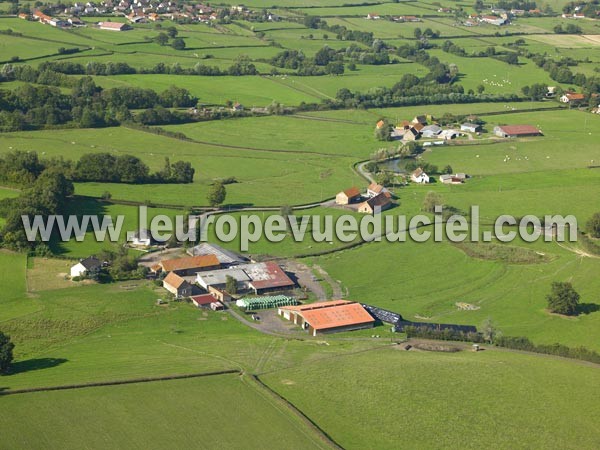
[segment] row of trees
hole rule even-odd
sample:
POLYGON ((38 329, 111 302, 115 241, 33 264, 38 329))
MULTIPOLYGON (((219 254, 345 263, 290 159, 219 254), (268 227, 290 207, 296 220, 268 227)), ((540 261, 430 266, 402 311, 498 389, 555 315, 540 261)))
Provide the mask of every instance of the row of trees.
POLYGON ((126 63, 118 62, 111 62, 105 63, 93 61, 85 64, 78 63, 66 60, 52 61, 41 63, 38 69, 40 73, 49 71, 67 75, 88 75, 107 76, 123 74, 162 74, 185 75, 218 76, 229 75, 233 76, 252 75, 258 74, 256 67, 249 59, 247 55, 240 55, 231 66, 225 69, 221 69, 217 66, 211 66, 203 64, 199 62, 190 68, 184 68, 177 62, 170 65, 160 62, 151 67, 137 69, 126 63))
POLYGON ((12 151, 0 158, 0 182, 21 186, 27 186, 35 182, 42 173, 47 170, 58 171, 71 181, 124 183, 192 183, 195 171, 189 162, 180 161, 171 164, 169 157, 165 158, 165 164, 163 169, 151 174, 148 166, 137 157, 130 155, 115 155, 108 153, 91 153, 82 155, 78 161, 74 162, 60 158, 40 160, 36 152, 12 151))
POLYGON ((306 57, 302 51, 292 50, 285 50, 274 56, 268 63, 276 67, 296 70, 296 75, 313 76, 332 74, 343 74, 345 70, 343 62, 343 54, 336 51, 327 46, 323 46, 312 58, 306 57))
MULTIPOLYGON (((160 93, 151 90, 131 87, 104 89, 97 86, 91 77, 83 77, 77 80, 69 78, 69 84, 72 88, 71 95, 62 93, 60 89, 51 86, 24 84, 11 91, 0 90, 0 131, 15 131, 29 129, 49 128, 66 125, 85 128, 92 127, 114 126, 124 122, 135 121, 144 124, 160 124, 179 123, 190 120, 187 114, 176 111, 170 111, 165 108, 187 107, 196 105, 198 99, 190 94, 187 90, 173 86, 160 93), (131 109, 147 109, 138 115, 132 114, 131 109)), ((39 77, 50 72, 40 72, 37 80, 29 77, 30 71, 22 70, 25 66, 3 72, 3 80, 15 79, 39 83, 39 77)), ((51 72, 62 77, 69 77, 55 72, 51 72)), ((52 85, 51 80, 45 80, 43 84, 47 82, 52 85)))

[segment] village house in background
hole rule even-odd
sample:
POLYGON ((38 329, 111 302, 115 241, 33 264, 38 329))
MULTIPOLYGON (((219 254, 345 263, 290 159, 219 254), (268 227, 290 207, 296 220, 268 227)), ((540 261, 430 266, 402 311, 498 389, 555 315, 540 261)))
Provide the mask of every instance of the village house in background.
POLYGON ((416 183, 422 184, 426 184, 430 182, 430 178, 423 170, 423 169, 419 167, 414 171, 412 172, 411 176, 411 180, 416 183))

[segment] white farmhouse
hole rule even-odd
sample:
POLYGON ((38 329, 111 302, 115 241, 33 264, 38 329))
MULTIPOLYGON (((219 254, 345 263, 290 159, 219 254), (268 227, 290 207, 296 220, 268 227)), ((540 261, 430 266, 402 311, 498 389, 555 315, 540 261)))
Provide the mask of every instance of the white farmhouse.
POLYGON ((411 175, 411 180, 416 183, 422 184, 426 184, 430 182, 429 176, 424 172, 422 168, 417 168, 411 175))
POLYGON ((71 267, 70 272, 71 278, 76 277, 81 277, 87 275, 91 272, 99 270, 102 265, 101 261, 94 257, 90 257, 80 260, 78 263, 71 267))

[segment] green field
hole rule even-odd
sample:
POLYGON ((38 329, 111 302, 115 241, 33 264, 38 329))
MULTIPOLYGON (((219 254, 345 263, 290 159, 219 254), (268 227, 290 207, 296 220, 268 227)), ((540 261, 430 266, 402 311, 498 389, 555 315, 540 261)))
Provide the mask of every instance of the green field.
POLYGON ((34 448, 66 448, 79 449, 83 439, 89 448, 190 448, 231 448, 243 445, 248 448, 268 447, 276 442, 288 440, 287 448, 328 448, 316 436, 272 399, 235 375, 223 375, 203 378, 84 389, 56 392, 33 393, 4 398, 0 417, 5 428, 0 449, 34 448), (239 420, 232 420, 230 406, 234 403, 239 420), (191 429, 184 432, 175 432, 184 423, 191 429))
POLYGON ((568 362, 494 351, 445 354, 429 352, 407 352, 397 349, 386 349, 314 364, 309 368, 297 367, 268 374, 262 378, 273 388, 323 427, 343 448, 398 448, 398 441, 408 448, 476 448, 490 446, 497 448, 594 448, 600 439, 596 423, 599 416, 598 394, 593 387, 598 381, 598 368, 572 364, 568 362), (570 379, 569 385, 558 380, 570 379))
MULTIPOLYGON (((84 16, 87 27, 65 30, 7 16, 0 17, 0 63, 0 97, 0 126, 19 132, 0 132, 0 157, 13 151, 36 152, 41 159, 79 160, 83 154, 99 152, 139 157, 153 173, 165 168, 165 159, 189 162, 195 170, 192 184, 157 184, 154 177, 149 184, 74 182, 75 196, 67 199, 67 214, 125 217, 119 243, 96 242, 90 228, 82 241, 51 239, 51 255, 0 250, 0 328, 16 345, 11 374, 0 376, 0 449, 329 448, 328 437, 345 449, 522 448, 595 450, 600 447, 599 365, 484 345, 484 352, 470 352, 470 343, 445 343, 461 352, 403 351, 404 333, 391 334, 388 323, 360 331, 310 337, 299 329, 287 330, 279 317, 264 310, 256 322, 239 307, 215 313, 172 298, 157 281, 142 279, 101 284, 90 279, 71 281, 67 273, 76 260, 108 250, 119 251, 127 232, 139 229, 137 205, 148 205, 149 218, 202 211, 209 203, 207 195, 216 181, 227 179, 227 196, 220 208, 239 221, 246 212, 265 220, 287 205, 306 206, 293 214, 335 219, 345 214, 366 218, 328 202, 339 192, 356 185, 363 192, 370 182, 359 171, 376 152, 401 153, 402 140, 379 141, 374 130, 380 118, 394 125, 421 115, 454 121, 454 129, 473 114, 484 122, 482 133, 463 134, 445 145, 424 147, 414 158, 415 165, 433 164, 431 184, 404 183, 403 173, 393 177, 394 206, 381 217, 419 215, 428 192, 438 193, 445 207, 467 214, 477 204, 483 232, 488 232, 499 215, 575 215, 579 230, 589 234, 586 223, 600 209, 600 115, 550 99, 529 102, 521 88, 537 83, 582 92, 581 80, 561 84, 524 55, 515 66, 490 57, 463 57, 441 50, 447 38, 473 55, 493 46, 501 54, 518 48, 554 59, 574 58, 570 71, 597 78, 600 59, 600 20, 565 20, 558 16, 566 0, 537 3, 552 6, 557 16, 517 17, 509 26, 466 26, 452 13, 437 12, 442 6, 474 13, 474 4, 454 1, 344 2, 338 0, 280 1, 249 0, 243 4, 254 11, 205 23, 139 23, 126 33, 99 30, 97 21, 128 21, 123 15, 84 16), (191 117, 143 122, 171 124, 147 128, 129 125, 78 129, 103 123, 80 119, 88 105, 114 107, 91 90, 83 100, 75 82, 83 75, 13 73, 14 65, 38 66, 49 61, 128 63, 137 73, 92 76, 101 89, 136 87, 161 92, 173 86, 188 90, 199 103, 160 101, 191 117), (6 395, 5 391, 217 372, 237 371, 228 375, 6 395), (441 93, 435 82, 449 76, 451 63, 459 69, 453 80, 465 94, 483 84, 483 103, 448 103, 474 99, 441 93), (50 103, 24 98, 45 93, 22 89, 22 99, 9 94, 29 82, 61 89, 62 118, 50 103), (257 75, 189 76, 196 64, 218 67, 224 73, 242 59, 255 65, 257 75), (504 139, 492 133, 497 125, 534 125, 544 136, 504 139), (398 46, 416 46, 415 29, 440 32, 424 46, 429 62, 418 52, 400 59, 398 46), (156 42, 155 38, 173 26, 186 45, 182 51, 156 42), (437 181, 449 165, 448 173, 468 173, 465 184, 449 185, 437 181), (582 35, 553 34, 553 27, 573 23, 582 28, 582 35), (272 66, 272 58, 287 50, 299 51, 282 67, 272 66), (373 49, 389 52, 390 64, 374 65, 373 49), (419 15, 421 22, 397 23, 389 18, 401 15, 419 15), (342 88, 354 92, 348 103, 333 102, 342 88), (407 73, 420 77, 402 90, 400 82, 407 73), (262 109, 275 103, 286 107, 269 116, 262 109), (232 102, 244 105, 244 114, 229 114, 232 102), (368 13, 382 14, 381 20, 366 20, 368 13), (311 16, 323 18, 328 26, 311 22, 311 16), (318 52, 326 46, 340 52, 318 52), (266 10, 281 20, 268 20, 266 10)), ((481 326, 489 319, 502 335, 528 338, 535 344, 560 344, 600 352, 600 257, 581 242, 490 243, 388 242, 318 242, 310 237, 295 243, 289 229, 282 243, 270 242, 264 237, 250 244, 246 255, 257 261, 273 259, 304 281, 292 292, 309 302, 324 296, 349 299, 399 312, 405 320, 481 326), (549 313, 546 296, 555 281, 570 282, 581 297, 577 317, 549 313)), ((10 201, 30 186, 10 183, 21 173, 2 160, 0 195, 0 229, 14 206, 10 201)), ((242 237, 219 243, 213 225, 208 240, 239 251, 242 237)), ((379 169, 403 170, 411 160, 377 162, 379 169)), ((135 121, 143 117, 140 110, 129 109, 135 121)))

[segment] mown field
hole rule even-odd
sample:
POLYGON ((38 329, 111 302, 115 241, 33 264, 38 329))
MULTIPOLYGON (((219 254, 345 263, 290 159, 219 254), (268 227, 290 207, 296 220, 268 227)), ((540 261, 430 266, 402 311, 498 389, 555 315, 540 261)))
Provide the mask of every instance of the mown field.
POLYGON ((309 367, 298 367, 266 374, 263 378, 269 385, 318 423, 344 448, 398 448, 398 441, 407 448, 472 448, 490 446, 497 448, 594 448, 600 440, 596 423, 599 416, 598 394, 593 387, 599 380, 598 368, 579 365, 564 361, 495 351, 449 353, 407 352, 397 349, 386 349, 314 364, 309 367))
MULTIPOLYGON (((446 38, 473 53, 491 46, 502 52, 519 37, 526 42, 520 47, 558 60, 566 55, 579 60, 571 71, 597 77, 599 20, 577 21, 583 35, 553 35, 554 26, 574 22, 556 17, 520 18, 507 27, 459 25, 453 15, 436 11, 442 6, 474 12, 473 4, 431 1, 362 3, 335 0, 281 1, 247 0, 246 7, 269 9, 285 19, 276 23, 240 20, 212 25, 163 22, 160 27, 175 26, 187 49, 178 51, 153 41, 162 30, 154 24, 140 24, 124 33, 102 31, 91 25, 107 18, 86 17, 89 27, 68 31, 10 17, 0 17, 0 61, 37 66, 48 61, 125 62, 138 69, 150 69, 158 63, 188 69, 200 63, 226 70, 242 58, 256 65, 258 76, 148 74, 93 76, 101 88, 136 87, 161 91, 177 85, 198 98, 198 107, 226 107, 229 102, 263 108, 275 102, 290 107, 333 100, 341 88, 367 93, 395 86, 406 73, 426 77, 428 67, 390 54, 394 64, 368 65, 340 54, 346 68, 342 75, 300 76, 292 69, 272 66, 271 58, 286 50, 297 50, 310 59, 324 47, 369 49, 364 42, 339 39, 333 31, 305 26, 304 16, 322 17, 328 24, 371 33, 391 46, 415 45, 415 29, 440 31, 428 55, 459 68, 455 81, 467 92, 483 84, 485 94, 519 95, 522 101, 309 111, 159 126, 184 135, 184 140, 126 127, 83 129, 49 124, 48 129, 0 133, 0 155, 16 150, 38 152, 40 157, 75 160, 90 152, 137 155, 153 172, 164 168, 165 159, 189 161, 196 171, 192 184, 75 183, 75 197, 69 201, 68 213, 124 216, 124 232, 139 228, 136 203, 150 205, 149 216, 172 215, 208 205, 207 194, 214 181, 231 178, 223 208, 315 204, 294 214, 339 217, 348 211, 319 204, 352 185, 364 189, 368 183, 355 169, 380 149, 399 150, 400 141, 379 142, 374 135, 375 122, 385 117, 393 125, 420 115, 476 115, 485 122, 484 133, 425 150, 416 160, 471 175, 464 185, 393 186, 397 205, 383 216, 420 214, 424 197, 431 191, 441 195, 444 204, 463 212, 478 204, 485 232, 499 214, 574 214, 581 230, 598 207, 600 192, 599 116, 548 101, 526 102, 521 88, 536 83, 578 90, 582 88, 552 80, 547 72, 522 56, 516 66, 491 58, 460 57, 440 50, 446 38), (498 139, 491 134, 495 125, 527 124, 539 127, 544 136, 518 139, 498 139), (367 13, 423 16, 423 22, 407 23, 366 19, 367 13), (76 54, 58 54, 60 48, 80 48, 76 54), (113 203, 99 200, 109 193, 113 203)), ((102 284, 69 281, 65 276, 75 259, 119 248, 120 243, 97 243, 88 229, 83 242, 51 240, 50 249, 61 259, 0 250, 0 330, 10 335, 16 345, 12 374, 0 377, 0 391, 236 369, 246 373, 206 378, 2 396, 0 449, 37 448, 116 448, 323 448, 323 442, 289 408, 247 379, 255 373, 344 448, 561 448, 594 449, 599 448, 598 368, 590 364, 496 349, 450 353, 398 350, 387 325, 370 330, 305 340, 261 334, 227 313, 199 310, 182 301, 156 305, 166 292, 148 279, 102 284)), ((325 255, 302 258, 318 278, 317 265, 330 275, 346 298, 394 310, 408 320, 480 325, 488 318, 506 336, 526 336, 537 344, 560 344, 600 351, 600 259, 583 251, 579 243, 454 244, 447 242, 370 243, 325 255), (545 297, 553 281, 569 281, 581 295, 580 315, 570 318, 548 313, 545 297), (459 310, 457 301, 475 305, 475 310, 459 310)), ((249 255, 286 258, 339 249, 344 242, 293 242, 289 232, 281 244, 262 239, 250 244, 249 255)), ((20 191, 0 186, 0 199, 16 197, 20 191)), ((23 81, 0 82, 3 91, 23 86, 23 81)), ((559 12, 566 0, 551 0, 547 3, 559 12)), ((251 211, 263 220, 278 211, 251 211)), ((221 244, 238 251, 240 238, 221 244)), ((72 84, 63 82, 61 93, 72 94, 72 84)), ((323 281, 327 295, 333 295, 333 286, 323 281)), ((213 227, 208 239, 217 243, 213 227)))
POLYGON ((328 448, 315 435, 280 405, 253 386, 243 381, 236 375, 223 375, 195 379, 167 381, 139 384, 24 394, 3 398, 0 416, 5 429, 0 447, 4 449, 31 448, 50 448, 79 449, 83 440, 88 448, 187 448, 260 448, 268 448, 272 443, 290 440, 286 447, 299 449, 316 448, 328 448), (240 420, 231 420, 230 416, 233 403, 240 420), (190 429, 184 432, 176 431, 186 422, 190 429))

